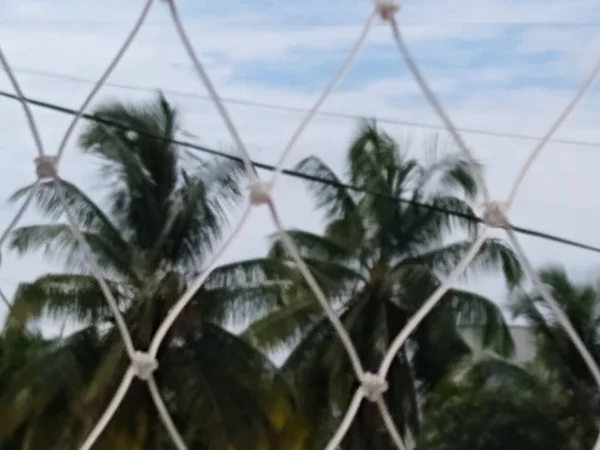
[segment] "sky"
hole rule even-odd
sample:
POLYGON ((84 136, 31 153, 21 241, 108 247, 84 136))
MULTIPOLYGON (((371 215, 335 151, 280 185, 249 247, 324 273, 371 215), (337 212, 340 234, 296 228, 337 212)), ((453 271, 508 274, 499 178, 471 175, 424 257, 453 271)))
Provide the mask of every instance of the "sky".
MULTIPOLYGON (((406 0, 397 17, 408 44, 429 81, 459 128, 517 135, 541 136, 564 108, 600 56, 600 4, 592 0, 406 0)), ((304 116, 288 109, 309 109, 354 43, 372 7, 372 0, 289 0, 285 2, 269 0, 178 0, 183 20, 198 53, 222 97, 244 102, 277 105, 284 109, 226 103, 254 160, 272 164, 276 162, 287 140, 304 116)), ((77 109, 124 39, 143 6, 143 0, 76 1, 72 0, 0 0, 0 44, 28 97, 77 109)), ((435 133, 448 140, 438 119, 423 98, 394 45, 389 28, 379 23, 371 32, 354 65, 322 109, 355 118, 320 115, 311 123, 286 162, 288 168, 307 155, 316 154, 342 174, 344 153, 361 117, 377 118, 385 131, 400 140, 410 137, 414 143, 410 151, 416 157, 424 156, 424 142, 435 133)), ((593 87, 555 137, 587 144, 551 142, 539 157, 522 186, 510 216, 514 224, 599 246, 600 168, 600 88, 593 87)), ((92 106, 110 99, 146 102, 160 88, 181 111, 185 128, 196 144, 233 152, 233 142, 178 39, 165 4, 156 1, 148 21, 92 106)), ((33 181, 35 149, 18 102, 0 97, 0 227, 7 226, 17 208, 5 201, 16 189, 33 181)), ((494 199, 503 200, 536 140, 470 132, 462 135, 485 169, 485 178, 494 199)), ((520 238, 534 265, 563 264, 576 280, 595 277, 600 267, 600 255, 535 238, 520 238)), ((303 183, 282 177, 273 195, 285 225, 317 232, 322 229, 322 219, 303 183)), ((266 209, 257 209, 223 261, 264 255, 273 225, 266 209)), ((10 296, 19 282, 62 269, 35 257, 21 258, 2 248, 0 288, 10 296)), ((93 196, 99 196, 97 167, 83 157, 71 140, 61 169, 61 176, 82 186, 93 196)), ((34 111, 47 152, 54 153, 71 117, 35 107, 34 111)), ((508 295, 500 279, 487 277, 468 285, 503 304, 508 295)), ((4 73, 0 73, 0 90, 13 92, 4 73)), ((21 224, 37 223, 39 216, 29 211, 21 224)))

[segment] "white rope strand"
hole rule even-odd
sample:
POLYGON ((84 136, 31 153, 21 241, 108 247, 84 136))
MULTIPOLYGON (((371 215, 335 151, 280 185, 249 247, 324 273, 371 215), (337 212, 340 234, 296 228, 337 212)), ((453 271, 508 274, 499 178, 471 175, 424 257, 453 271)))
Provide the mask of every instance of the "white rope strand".
POLYGON ((154 0, 147 0, 135 24, 122 45, 113 59, 109 64, 107 68, 90 92, 71 122, 64 135, 57 152, 57 165, 62 157, 69 139, 76 125, 90 103, 105 83, 121 60, 140 30, 148 15, 154 0))
MULTIPOLYGON (((0 65, 7 74, 21 104, 26 117, 27 124, 32 135, 39 158, 43 157, 45 153, 43 143, 34 117, 29 104, 12 69, 2 49, 0 47, 0 65)), ((1 255, 1 250, 7 238, 21 220, 31 203, 37 193, 40 186, 40 179, 38 178, 30 190, 24 201, 11 221, 5 229, 0 237, 0 264, 2 260, 1 255)), ((2 291, 0 291, 0 296, 7 309, 7 313, 10 315, 12 311, 12 305, 2 291)))
POLYGON ((489 191, 485 182, 477 166, 474 156, 470 150, 456 127, 445 110, 442 104, 430 87, 420 69, 403 40, 401 31, 394 17, 390 18, 390 24, 394 40, 405 62, 428 102, 434 110, 457 145, 473 168, 473 174, 486 202, 491 201, 489 191))
MULTIPOLYGON (((600 368, 592 355, 580 337, 560 305, 556 302, 530 261, 520 243, 515 232, 511 229, 506 229, 508 238, 515 250, 520 260, 524 265, 526 271, 538 293, 549 306, 553 314, 575 347, 593 377, 596 384, 600 391, 600 368)), ((593 450, 600 450, 600 434, 599 432, 593 450)))
POLYGON ((150 377, 147 381, 147 385, 153 401, 161 419, 174 444, 178 450, 188 450, 186 445, 181 435, 177 429, 167 409, 159 390, 154 377, 150 377))
POLYGON ((545 146, 563 123, 569 116, 584 95, 592 85, 600 73, 600 58, 591 72, 585 80, 569 104, 565 108, 531 153, 518 174, 506 202, 506 211, 511 207, 516 197, 517 193, 529 170, 545 146))
MULTIPOLYGON (((395 16, 399 6, 391 0, 374 0, 374 7, 341 65, 288 139, 280 154, 270 182, 261 182, 241 135, 198 55, 182 22, 176 0, 167 0, 171 18, 180 41, 214 104, 236 146, 251 183, 248 202, 241 210, 241 215, 211 255, 202 271, 169 310, 153 335, 147 352, 136 349, 124 317, 86 238, 69 206, 65 192, 57 173, 57 167, 77 124, 90 104, 103 87, 137 37, 151 10, 155 0, 144 0, 143 7, 127 36, 65 131, 55 157, 46 155, 40 133, 31 110, 17 79, 4 53, 0 50, 0 66, 7 74, 25 113, 27 123, 37 151, 36 168, 38 179, 31 187, 18 211, 0 237, 0 249, 38 194, 42 182, 48 179, 52 182, 74 238, 92 274, 97 281, 115 319, 117 328, 130 362, 113 397, 79 450, 91 450, 122 403, 135 377, 145 382, 157 412, 176 449, 188 449, 169 412, 153 374, 158 368, 157 355, 170 330, 216 267, 219 261, 246 224, 254 207, 262 205, 267 207, 281 243, 330 321, 348 356, 359 385, 351 398, 343 417, 325 450, 336 450, 342 442, 360 409, 363 399, 376 404, 392 442, 400 450, 407 450, 406 442, 411 437, 399 432, 384 398, 388 386, 387 375, 398 353, 415 330, 457 281, 480 251, 493 228, 505 229, 509 240, 541 298, 545 301, 581 356, 600 390, 600 368, 560 305, 555 301, 525 253, 510 224, 507 213, 529 171, 545 146, 588 91, 600 72, 600 59, 566 107, 528 156, 518 174, 505 203, 494 202, 474 156, 441 102, 427 81, 405 42, 395 16), (473 170, 473 176, 484 197, 486 209, 483 214, 484 227, 453 270, 423 303, 390 344, 376 374, 364 371, 359 353, 341 319, 333 309, 294 241, 285 229, 270 193, 277 185, 285 163, 292 150, 324 103, 334 91, 353 64, 366 41, 377 16, 390 25, 394 41, 412 77, 473 170)), ((174 225, 176 211, 172 211, 156 246, 174 225)), ((11 304, 0 290, 0 298, 11 311, 11 304)), ((600 433, 593 449, 600 450, 600 433)), ((115 134, 117 145, 123 144, 115 134)), ((107 132, 114 134, 112 128, 106 127, 107 132)))
MULTIPOLYGON (((420 323, 439 302, 445 293, 450 289, 467 267, 482 246, 489 232, 489 228, 485 227, 470 249, 447 279, 436 290, 422 306, 412 317, 396 337, 390 346, 382 362, 377 376, 380 380, 385 379, 393 361, 401 347, 420 323)), ((341 424, 326 449, 335 449, 347 432, 365 394, 365 388, 364 383, 358 390, 341 424)), ((399 450, 405 450, 404 444, 387 408, 381 398, 380 411, 385 425, 399 450)))
POLYGON ((8 61, 1 48, 0 49, 0 65, 7 74, 25 113, 27 122, 31 133, 39 156, 41 156, 45 154, 43 143, 35 120, 29 104, 23 92, 11 66, 8 61))
POLYGON ((149 352, 152 357, 156 357, 159 348, 170 328, 187 305, 194 295, 210 275, 223 254, 235 239, 245 224, 251 213, 251 205, 248 204, 237 223, 233 228, 229 235, 215 251, 206 268, 198 278, 193 283, 168 313, 166 317, 158 328, 150 345, 149 352))
MULTIPOLYGON (((6 240, 10 234, 18 224, 29 207, 39 188, 40 181, 39 180, 31 187, 30 191, 25 200, 9 224, 4 230, 0 238, 0 248, 1 250, 6 240)), ((13 310, 12 305, 1 289, 0 291, 0 296, 7 309, 7 317, 10 318, 13 310)), ((0 253, 0 266, 2 261, 1 252, 0 253)))
POLYGON ((8 313, 9 311, 9 314, 12 309, 12 305, 10 301, 9 301, 7 297, 4 293, 2 289, 0 289, 0 299, 7 309, 8 313))
POLYGON ((114 396, 104 412, 82 445, 79 450, 91 450, 92 447, 96 442, 116 412, 123 400, 135 376, 133 369, 130 367, 126 372, 114 396))
MULTIPOLYGON (((546 144, 575 107, 584 94, 590 87, 600 71, 600 60, 591 73, 577 92, 575 96, 532 152, 517 177, 507 201, 498 210, 495 218, 498 226, 502 221, 507 233, 528 273, 537 289, 556 315, 558 320, 576 347, 600 388, 600 371, 595 361, 560 308, 554 301, 521 248, 514 232, 508 225, 508 221, 504 215, 513 202, 519 187, 529 169, 546 144)), ((437 98, 429 88, 419 69, 404 43, 397 23, 392 19, 392 29, 397 44, 406 62, 429 102, 434 108, 457 143, 469 160, 475 162, 471 154, 437 98)), ((432 301, 434 297, 440 298, 448 287, 447 281, 438 290, 425 304, 432 307, 427 310, 422 309, 414 315, 408 323, 414 326, 404 328, 390 347, 379 372, 380 376, 385 376, 391 365, 392 359, 414 329, 434 305, 432 301)), ((474 171, 479 178, 479 184, 483 191, 488 206, 499 206, 491 202, 487 188, 477 171, 474 171)), ((452 274, 457 277, 466 268, 468 261, 463 260, 452 274)), ((600 435, 593 449, 600 450, 600 435)), ((475 257, 475 252, 471 252, 471 257, 475 257)), ((483 244, 482 238, 479 245, 483 244)))
MULTIPOLYGON (((21 104, 24 111, 29 129, 33 137, 35 146, 38 154, 38 158, 42 158, 45 153, 43 143, 34 117, 30 107, 9 62, 1 48, 0 49, 0 65, 7 74, 21 104)), ((39 178, 31 188, 25 200, 9 224, 4 230, 0 238, 0 249, 10 234, 20 221, 27 210, 38 191, 40 182, 39 178)))
POLYGON ((0 237, 0 246, 1 248, 12 231, 18 224, 29 207, 37 192, 39 188, 40 181, 38 180, 31 188, 25 200, 9 224, 5 229, 0 237))
POLYGON ((338 317, 329 304, 325 295, 309 269, 304 262, 301 255, 295 244, 284 228, 274 204, 270 201, 268 205, 273 220, 280 234, 281 241, 292 259, 296 264, 303 277, 326 313, 341 341, 350 359, 353 369, 359 380, 364 376, 364 370, 358 354, 347 331, 338 317))
POLYGON ((402 346, 408 338, 421 322, 438 303, 444 295, 455 283, 478 253, 489 233, 490 228, 485 226, 480 233, 478 237, 472 245, 467 253, 447 278, 435 291, 411 318, 392 343, 381 365, 378 373, 380 377, 386 377, 395 357, 402 346))
POLYGON ((244 162, 248 175, 252 182, 256 182, 258 177, 251 160, 250 155, 236 127, 205 69, 197 56, 192 44, 188 37, 179 15, 178 9, 174 0, 166 0, 169 6, 172 18, 181 41, 196 70, 215 105, 237 147, 237 149, 244 162))
POLYGON ((345 60, 317 100, 313 106, 308 112, 289 140, 275 166, 276 167, 271 179, 272 186, 275 184, 283 169, 283 165, 287 157, 306 128, 315 116, 322 105, 342 79, 351 66, 365 42, 376 16, 376 9, 368 17, 358 38, 345 60))
MULTIPOLYGON (((393 425, 387 408, 381 395, 388 386, 378 386, 385 383, 381 378, 372 374, 365 373, 358 354, 347 331, 338 317, 329 304, 325 295, 316 280, 303 260, 295 244, 283 226, 273 202, 269 200, 268 205, 273 219, 280 234, 281 241, 292 259, 296 264, 303 277, 326 313, 345 349, 348 355, 357 378, 361 381, 360 394, 353 398, 349 411, 354 411, 353 405, 356 401, 356 411, 350 416, 347 412, 346 417, 353 417, 357 410, 364 396, 369 397, 371 401, 376 401, 382 414, 386 427, 388 427, 393 440, 400 450, 405 450, 403 442, 398 431, 393 425), (369 387, 372 392, 366 392, 369 387)), ((344 421, 336 434, 341 441, 345 433, 346 426, 344 421)), ((337 447, 335 436, 327 448, 333 448, 337 447)))
POLYGON ((343 439, 347 433, 359 409, 364 396, 363 388, 359 388, 355 393, 345 414, 336 431, 326 446, 324 450, 337 450, 343 439))
MULTIPOLYGON (((136 351, 132 339, 118 305, 92 256, 90 247, 71 214, 63 191, 58 179, 54 173, 56 191, 61 201, 74 236, 81 246, 93 275, 97 280, 114 316, 127 352, 132 363, 126 373, 120 386, 108 407, 93 430, 86 440, 81 450, 88 450, 96 441, 110 419, 114 414, 125 396, 134 376, 138 377, 146 382, 151 396, 161 419, 173 441, 179 450, 187 449, 166 408, 151 374, 158 364, 154 359, 157 354, 151 355, 136 351)), ((140 30, 148 15, 154 0, 147 0, 135 24, 115 56, 82 105, 67 129, 58 150, 53 165, 54 172, 62 156, 69 138, 79 120, 92 100, 102 87, 121 60, 140 30)), ((164 336, 157 333, 159 340, 157 347, 164 336)))
POLYGON ((93 256, 93 253, 85 237, 79 228, 68 205, 60 180, 56 178, 54 184, 56 193, 62 204, 65 216, 75 238, 81 247, 84 258, 91 270, 92 274, 97 281, 104 296, 112 312, 122 339, 129 357, 132 358, 135 353, 135 348, 130 334, 117 302, 109 288, 93 256))
POLYGON ((600 388, 600 370, 595 360, 581 339, 560 305, 554 299, 546 286, 543 282, 527 256, 518 239, 515 232, 511 229, 507 229, 507 234, 509 239, 522 263, 524 264, 526 271, 539 294, 550 307, 553 313, 561 326, 567 334, 585 363, 599 388, 600 388))
POLYGON ((391 414, 386 404, 382 399, 377 400, 377 405, 385 426, 387 430, 390 435, 395 446, 400 450, 408 450, 398 430, 395 425, 391 414))

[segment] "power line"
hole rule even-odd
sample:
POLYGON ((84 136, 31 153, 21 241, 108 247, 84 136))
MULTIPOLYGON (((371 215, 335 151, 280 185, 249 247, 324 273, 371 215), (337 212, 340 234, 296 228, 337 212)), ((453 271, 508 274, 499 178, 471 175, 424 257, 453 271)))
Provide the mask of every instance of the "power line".
MULTIPOLYGON (((288 176, 364 193, 411 205, 431 211, 463 218, 478 223, 483 223, 482 218, 429 204, 391 196, 361 187, 345 183, 339 183, 319 177, 308 175, 295 170, 284 169, 282 173, 288 176)), ((600 247, 593 246, 566 238, 527 228, 512 225, 513 230, 518 233, 531 236, 598 253, 600 253, 600 247)), ((181 140, 171 139, 170 142, 179 146, 238 162, 242 161, 240 157, 181 140)), ((25 98, 26 102, 32 105, 70 115, 77 115, 76 110, 59 105, 29 98, 25 98)), ((81 118, 127 131, 131 128, 117 122, 92 114, 84 113, 81 118)), ((251 162, 255 168, 273 172, 276 168, 272 165, 252 160, 251 162)), ((0 90, 0 97, 20 101, 19 96, 0 90)), ((136 130, 136 132, 147 137, 159 139, 164 139, 163 136, 136 130)))
MULTIPOLYGON (((277 104, 253 101, 230 97, 222 97, 223 102, 230 104, 247 107, 253 107, 271 110, 302 114, 306 113, 308 109, 277 104)), ((514 133, 473 128, 459 128, 460 133, 529 141, 538 141, 543 137, 528 134, 514 133)), ((13 71, 23 74, 88 84, 95 84, 96 80, 68 74, 17 67, 13 71)), ((377 121, 383 124, 398 125, 426 129, 447 131, 442 125, 430 124, 419 122, 409 121, 387 117, 378 117, 377 121)), ((600 147, 600 142, 578 140, 574 139, 552 139, 548 142, 553 143, 596 148, 600 147)), ((142 87, 118 83, 107 82, 104 86, 120 89, 141 92, 148 92, 155 93, 158 89, 147 87, 142 87)), ((360 120, 365 118, 357 114, 321 111, 316 114, 325 117, 347 120, 360 120)), ((199 99, 205 101, 212 101, 208 95, 194 93, 175 90, 162 90, 165 94, 182 97, 199 99)))

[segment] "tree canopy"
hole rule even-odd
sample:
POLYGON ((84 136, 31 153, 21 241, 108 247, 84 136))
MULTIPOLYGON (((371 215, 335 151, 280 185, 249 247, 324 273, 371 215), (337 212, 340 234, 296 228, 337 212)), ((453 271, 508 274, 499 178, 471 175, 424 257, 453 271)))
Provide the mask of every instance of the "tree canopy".
MULTIPOLYGON (((387 348, 409 319, 435 290, 468 250, 477 232, 477 224, 467 217, 474 215, 469 202, 477 193, 472 166, 455 154, 448 154, 427 163, 418 160, 374 123, 366 122, 360 126, 345 155, 346 180, 365 189, 357 191, 346 188, 340 177, 317 156, 310 156, 299 163, 296 169, 310 176, 328 180, 331 184, 310 181, 309 186, 326 221, 324 234, 317 234, 295 229, 287 231, 348 331, 367 370, 376 371, 387 348), (442 207, 462 215, 445 214, 418 206, 423 203, 442 207), (448 243, 449 233, 463 232, 463 239, 448 243)), ((293 279, 294 287, 285 304, 251 326, 244 334, 248 340, 264 350, 289 345, 296 345, 281 369, 302 393, 306 417, 312 418, 314 442, 321 442, 319 436, 329 436, 336 422, 332 411, 345 408, 358 385, 345 351, 321 308, 298 273, 293 279)), ((484 345, 507 355, 512 354, 513 342, 502 313, 494 302, 474 292, 453 287, 417 329, 395 359, 388 376, 389 389, 385 396, 398 429, 418 433, 421 398, 449 372, 452 366, 471 352, 456 327, 478 325, 484 345)), ((487 239, 467 272, 467 276, 483 271, 500 271, 511 287, 520 281, 522 273, 515 255, 500 239, 487 239)), ((363 404, 345 442, 347 449, 387 449, 393 447, 374 405, 363 404)), ((269 257, 295 267, 282 244, 280 235, 274 235, 269 257)))
POLYGON ((478 391, 465 389, 451 397, 431 402, 428 408, 417 445, 417 450, 564 450, 568 448, 569 436, 559 420, 559 413, 555 405, 540 398, 533 400, 529 397, 516 395, 514 391, 503 392, 502 390, 478 391))
MULTIPOLYGON (((0 338, 0 447, 4 450, 77 450, 110 401, 130 361, 99 281, 105 282, 129 328, 135 349, 146 350, 162 319, 200 274, 228 228, 230 213, 243 199, 246 176, 242 162, 201 157, 176 143, 183 122, 177 109, 161 95, 143 104, 112 101, 99 105, 93 113, 121 126, 90 121, 79 136, 78 147, 96 166, 106 196, 101 198, 66 179, 25 186, 11 197, 18 202, 36 188, 33 204, 44 220, 14 229, 8 245, 17 255, 40 254, 52 262, 53 271, 17 286, 0 338), (58 336, 46 336, 36 326, 41 320, 53 322, 64 330, 58 336), (57 188, 65 195, 69 215, 87 244, 82 246, 66 216, 57 188)), ((333 434, 358 385, 348 357, 321 305, 283 244, 281 232, 273 234, 265 256, 222 263, 207 278, 168 333, 157 355, 159 367, 153 375, 167 407, 190 450, 321 450, 333 434), (274 363, 270 354, 282 350, 290 352, 280 366, 274 363), (240 333, 233 333, 231 325, 250 324, 240 333)), ((516 361, 510 325, 497 300, 457 285, 452 286, 392 360, 384 398, 396 426, 409 446, 414 438, 418 450, 583 450, 592 447, 600 417, 598 388, 575 348, 537 293, 522 290, 523 271, 515 254, 503 239, 487 238, 461 281, 486 273, 502 277, 509 291, 513 315, 531 325, 537 356, 527 363, 516 361), (475 330, 476 345, 470 346, 463 329, 475 330)), ((460 261, 480 231, 472 206, 479 199, 475 173, 480 169, 452 151, 440 154, 440 141, 435 137, 415 156, 407 143, 392 138, 375 121, 364 121, 346 149, 341 174, 316 154, 302 159, 295 168, 309 179, 308 189, 324 219, 323 231, 286 230, 324 295, 352 339, 365 370, 376 372, 390 343, 460 261), (428 160, 421 157, 423 150, 436 156, 428 160)), ((116 414, 95 445, 93 450, 164 450, 173 448, 144 382, 136 378, 116 414)), ((539 271, 542 279, 598 362, 600 286, 572 281, 565 270, 553 267, 539 271)), ((364 401, 342 445, 342 450, 396 450, 375 405, 364 401)))
MULTIPOLYGON (((103 202, 96 202, 78 186, 62 178, 58 182, 66 198, 70 214, 88 244, 83 247, 68 224, 54 182, 43 183, 36 192, 35 205, 50 223, 18 227, 11 235, 9 246, 19 254, 40 251, 63 270, 20 285, 15 294, 6 328, 15 332, 41 318, 74 324, 76 332, 52 339, 21 362, 9 365, 14 372, 0 394, 0 440, 22 431, 28 448, 77 449, 113 395, 129 361, 97 277, 105 280, 130 330, 135 348, 146 350, 161 320, 200 272, 227 225, 227 210, 240 200, 244 171, 240 163, 199 159, 173 143, 181 125, 178 112, 161 96, 145 104, 110 102, 97 108, 95 114, 125 126, 126 130, 91 121, 79 137, 79 145, 86 154, 100 161, 100 176, 109 194, 103 202)), ((215 450, 230 447, 269 449, 284 445, 289 417, 296 419, 294 394, 275 366, 266 356, 224 328, 230 319, 247 320, 279 303, 281 286, 268 282, 266 261, 260 260, 226 264, 216 268, 171 329, 157 356, 160 363, 154 377, 179 428, 193 448, 215 450)), ((144 382, 136 380, 95 448, 126 448, 161 449, 167 438, 144 382)), ((12 200, 19 200, 34 187, 29 185, 15 193, 12 200)))

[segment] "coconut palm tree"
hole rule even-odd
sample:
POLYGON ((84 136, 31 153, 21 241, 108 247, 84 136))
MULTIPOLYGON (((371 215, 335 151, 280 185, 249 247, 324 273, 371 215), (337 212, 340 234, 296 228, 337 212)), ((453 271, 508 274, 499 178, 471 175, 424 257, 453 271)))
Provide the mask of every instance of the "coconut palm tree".
MULTIPOLYGON (((316 155, 300 161, 296 169, 311 177, 325 179, 328 183, 310 182, 310 187, 327 222, 323 235, 294 229, 288 232, 349 332, 366 369, 374 372, 378 368, 384 352, 415 311, 438 286, 469 248, 477 231, 474 214, 467 201, 475 197, 477 190, 470 164, 452 154, 426 163, 410 157, 407 151, 374 123, 362 124, 345 155, 346 180, 360 190, 345 187, 340 177, 316 155), (448 243, 449 233, 467 229, 466 239, 448 243), (459 215, 440 213, 438 208, 451 209, 459 215), (417 206, 424 203, 432 205, 434 209, 417 206)), ((328 437, 358 384, 344 351, 322 310, 298 275, 285 305, 252 325, 245 333, 245 338, 264 349, 271 350, 296 346, 281 368, 283 373, 294 383, 300 394, 306 416, 312 419, 312 448, 319 448, 328 437)), ((457 325, 481 325, 483 343, 500 352, 510 352, 513 344, 500 309, 485 297, 463 289, 453 288, 422 323, 395 359, 388 376, 389 388, 385 397, 398 428, 418 433, 422 395, 438 383, 456 362, 471 351, 457 329, 457 325)), ((344 443, 346 449, 382 449, 393 448, 374 404, 363 404, 344 443)), ((466 273, 471 275, 481 269, 502 270, 510 285, 518 283, 522 271, 514 255, 499 239, 488 239, 466 273)), ((295 267, 282 245, 280 235, 274 235, 270 257, 295 267)), ((437 148, 439 142, 435 138, 431 148, 437 148)))
MULTIPOLYGON (((50 341, 44 339, 38 331, 34 330, 13 329, 6 333, 3 333, 0 337, 0 392, 5 392, 16 374, 26 365, 28 360, 34 357, 50 345, 50 341)), ((20 449, 25 441, 24 428, 21 428, 8 439, 0 442, 0 448, 4 450, 15 450, 20 449)))
MULTIPOLYGON (((590 372, 568 336, 558 323, 551 309, 536 290, 529 292, 518 291, 513 299, 511 307, 514 317, 526 320, 531 325, 536 341, 536 349, 537 357, 548 365, 555 366, 565 378, 566 383, 571 380, 596 392, 597 388, 590 372)), ((591 283, 577 283, 571 280, 564 268, 556 266, 548 266, 539 271, 540 278, 547 287, 553 298, 559 305, 596 361, 600 363, 600 287, 591 283)))
MULTIPOLYGON (((96 202, 78 186, 64 179, 59 180, 73 218, 85 237, 91 255, 125 317, 137 349, 146 350, 159 322, 202 269, 227 224, 227 211, 240 200, 244 172, 240 163, 202 160, 172 142, 180 130, 179 113, 160 95, 157 100, 143 104, 105 103, 94 114, 121 126, 111 126, 96 122, 89 123, 79 138, 79 145, 86 154, 100 162, 100 173, 109 194, 105 202, 96 202)), ((129 362, 113 317, 87 260, 85 250, 75 238, 65 219, 54 183, 43 183, 35 196, 36 207, 51 222, 15 229, 9 245, 19 254, 40 251, 62 269, 20 285, 15 295, 7 330, 40 319, 67 320, 77 331, 53 340, 19 369, 0 397, 0 441, 24 430, 26 448, 77 449, 110 400, 129 362)), ((190 447, 208 450, 230 448, 266 449, 285 448, 287 419, 294 411, 294 398, 273 364, 265 356, 223 327, 231 320, 248 320, 254 313, 264 313, 278 303, 281 289, 277 283, 265 283, 268 266, 263 260, 226 264, 215 270, 174 325, 158 354, 160 365, 155 375, 166 403, 190 447)), ((137 379, 94 449, 171 449, 144 383, 137 379)), ((30 193, 30 185, 12 195, 15 201, 30 193)))
MULTIPOLYGON (((515 318, 525 319, 530 325, 535 338, 536 348, 535 363, 551 373, 555 383, 564 391, 571 392, 569 407, 584 430, 584 438, 591 439, 588 448, 593 443, 600 414, 598 388, 590 372, 570 338, 557 321, 556 316, 536 290, 529 292, 518 291, 514 296, 511 308, 515 318)), ((540 278, 571 323, 597 364, 600 363, 600 287, 597 282, 579 283, 573 281, 562 266, 548 266, 539 271, 540 278)))
POLYGON ((439 397, 433 395, 427 405, 423 427, 417 446, 418 450, 547 450, 584 449, 581 447, 573 447, 569 445, 572 439, 571 431, 564 427, 561 418, 560 405, 551 398, 538 395, 534 397, 527 391, 516 392, 508 386, 482 390, 474 390, 469 387, 463 388, 458 387, 451 398, 446 395, 439 397))
MULTIPOLYGON (((428 399, 425 409, 424 419, 429 429, 420 436, 423 448, 429 448, 429 444, 437 443, 432 448, 443 448, 443 441, 452 442, 451 433, 460 432, 467 440, 483 429, 475 422, 482 421, 489 423, 485 428, 493 434, 497 431, 505 437, 497 442, 503 447, 509 448, 511 434, 516 441, 516 434, 527 435, 535 439, 558 432, 553 439, 566 450, 584 450, 592 447, 599 433, 590 402, 582 403, 582 398, 577 386, 573 389, 565 383, 562 373, 542 358, 525 361, 510 360, 488 351, 465 359, 455 370, 438 385, 428 399), (483 411, 460 415, 458 411, 452 412, 455 406, 480 403, 478 397, 486 401, 498 402, 495 414, 492 407, 487 414, 483 411), (532 407, 547 414, 546 418, 557 422, 553 427, 525 420, 526 409, 532 407), (442 408, 460 420, 447 422, 447 426, 440 434, 435 431, 437 421, 448 417, 446 413, 440 414, 442 408), (509 432, 496 428, 513 422, 514 430, 509 432), (493 414, 498 420, 492 420, 488 414, 493 414), (502 405, 503 398, 507 401, 505 409, 502 405)), ((490 446, 482 436, 475 446, 490 446)), ((542 444, 532 442, 528 444, 533 448, 542 444)), ((529 437, 522 442, 528 443, 529 437)))

